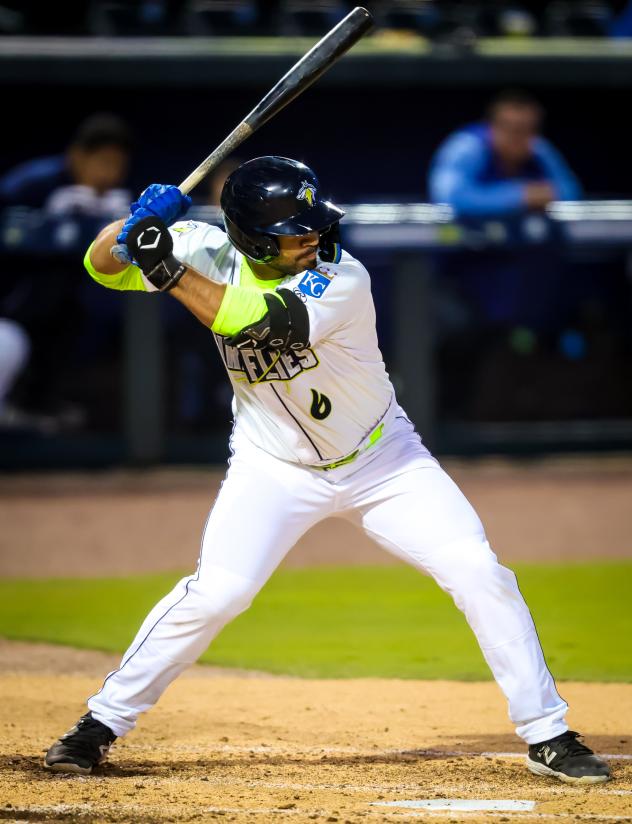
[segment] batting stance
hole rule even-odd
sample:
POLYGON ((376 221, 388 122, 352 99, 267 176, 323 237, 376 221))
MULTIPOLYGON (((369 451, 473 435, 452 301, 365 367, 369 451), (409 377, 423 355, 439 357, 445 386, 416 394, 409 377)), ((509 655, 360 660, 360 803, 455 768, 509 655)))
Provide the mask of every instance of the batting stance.
POLYGON ((546 665, 532 618, 511 571, 498 563, 474 509, 426 448, 398 403, 378 346, 369 276, 363 265, 340 248, 338 227, 343 211, 322 197, 316 175, 304 164, 281 157, 261 157, 243 164, 226 180, 221 199, 226 231, 203 223, 180 221, 191 201, 174 186, 151 185, 131 207, 130 217, 104 229, 86 253, 85 264, 93 279, 107 287, 122 290, 168 291, 211 329, 234 390, 230 467, 204 527, 197 571, 183 580, 151 610, 119 666, 88 701, 89 712, 47 751, 45 766, 54 770, 86 774, 105 760, 111 742, 133 729, 139 715, 153 706, 170 683, 198 658, 225 625, 246 609, 296 541, 317 522, 336 514, 360 526, 386 550, 432 576, 462 610, 507 701, 516 732, 528 745, 527 767, 533 772, 574 783, 603 782, 610 776, 606 763, 580 742, 564 721, 567 708, 546 665), (124 267, 109 255, 115 241, 126 244, 134 263, 124 267))

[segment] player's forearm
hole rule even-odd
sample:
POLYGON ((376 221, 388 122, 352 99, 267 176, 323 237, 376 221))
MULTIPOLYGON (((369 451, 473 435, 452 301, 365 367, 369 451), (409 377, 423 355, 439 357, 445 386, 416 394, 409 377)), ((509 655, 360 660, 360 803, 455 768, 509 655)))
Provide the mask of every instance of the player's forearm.
POLYGON ((94 268, 99 272, 106 275, 111 274, 118 274, 124 270, 129 264, 120 264, 110 253, 111 248, 118 243, 116 239, 122 228, 124 220, 120 220, 107 226, 100 232, 90 250, 90 260, 94 268))
POLYGON ((195 270, 188 267, 185 273, 169 293, 180 302, 206 326, 210 328, 216 318, 226 290, 226 285, 208 279, 195 270))
MULTIPOLYGON (((169 292, 206 326, 223 335, 231 335, 248 325, 258 321, 267 313, 267 302, 259 290, 242 288, 219 283, 204 276, 189 264, 176 258, 173 253, 173 241, 168 228, 160 218, 149 217, 133 222, 127 234, 127 245, 130 254, 144 275, 144 279, 160 291, 169 292)), ((139 272, 135 267, 130 267, 134 271, 139 272)))

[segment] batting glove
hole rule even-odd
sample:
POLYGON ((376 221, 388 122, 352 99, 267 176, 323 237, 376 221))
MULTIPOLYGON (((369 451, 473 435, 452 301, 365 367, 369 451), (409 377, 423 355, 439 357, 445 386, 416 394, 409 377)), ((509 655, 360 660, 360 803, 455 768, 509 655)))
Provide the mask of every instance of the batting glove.
POLYGON ((117 238, 117 245, 112 248, 111 253, 120 263, 132 263, 132 258, 126 245, 128 233, 138 222, 148 217, 158 217, 168 226, 175 222, 185 215, 190 206, 192 201, 190 196, 182 194, 177 186, 161 184, 151 184, 141 194, 137 201, 133 202, 130 207, 130 214, 117 238))

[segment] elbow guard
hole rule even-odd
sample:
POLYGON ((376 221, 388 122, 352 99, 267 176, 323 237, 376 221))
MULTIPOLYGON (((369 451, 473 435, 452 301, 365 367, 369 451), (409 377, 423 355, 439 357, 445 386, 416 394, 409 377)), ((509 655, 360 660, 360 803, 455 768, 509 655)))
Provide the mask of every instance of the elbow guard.
POLYGON ((281 287, 274 293, 265 293, 264 297, 267 307, 267 312, 261 319, 245 327, 228 339, 228 343, 239 348, 259 348, 277 350, 283 352, 291 350, 301 350, 309 347, 309 317, 305 304, 291 291, 281 287))

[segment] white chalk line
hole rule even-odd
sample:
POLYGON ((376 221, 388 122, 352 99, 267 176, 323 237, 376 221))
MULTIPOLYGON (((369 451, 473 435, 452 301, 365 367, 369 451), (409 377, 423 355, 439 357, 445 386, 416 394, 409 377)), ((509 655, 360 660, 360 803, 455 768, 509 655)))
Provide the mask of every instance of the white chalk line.
MULTIPOLYGON (((273 807, 227 807, 212 806, 195 809, 200 813, 217 813, 255 815, 324 815, 330 811, 321 808, 313 809, 273 807)), ((93 815, 98 808, 108 808, 107 804, 78 803, 80 804, 33 805, 26 807, 0 807, 1 811, 16 814, 75 814, 85 812, 93 815)), ((433 817, 443 818, 455 816, 455 810, 436 811, 424 810, 417 812, 409 810, 402 812, 394 810, 385 811, 369 809, 363 812, 366 817, 379 817, 382 821, 386 815, 390 818, 433 817)), ((631 816, 605 814, 573 813, 574 820, 597 821, 632 821, 631 816)), ((511 817, 524 817, 544 819, 559 819, 568 817, 568 813, 515 812, 511 817)), ((138 804, 116 802, 116 809, 123 811, 132 810, 137 816, 139 809, 138 804)), ((154 810, 165 811, 165 805, 143 805, 144 814, 153 814, 154 810)), ((484 818, 507 817, 508 811, 495 812, 485 811, 484 818)), ((474 818, 480 814, 480 810, 465 814, 474 818)))
POLYGON ((497 812, 489 811, 475 811, 469 812, 449 810, 441 811, 433 811, 427 810, 416 812, 409 810, 400 813, 389 809, 387 816, 392 817, 400 817, 404 818, 419 817, 449 817, 453 818, 457 813, 465 817, 504 818, 530 818, 568 820, 570 816, 573 820, 602 821, 632 821, 632 817, 623 815, 586 814, 564 813, 542 813, 522 811, 518 812, 501 811, 497 812))
POLYGON ((517 799, 502 799, 460 798, 455 798, 400 799, 392 801, 377 801, 371 802, 371 806, 394 808, 421 809, 432 811, 442 811, 449 810, 457 812, 487 812, 491 811, 520 812, 530 812, 534 810, 537 802, 533 800, 517 799))

